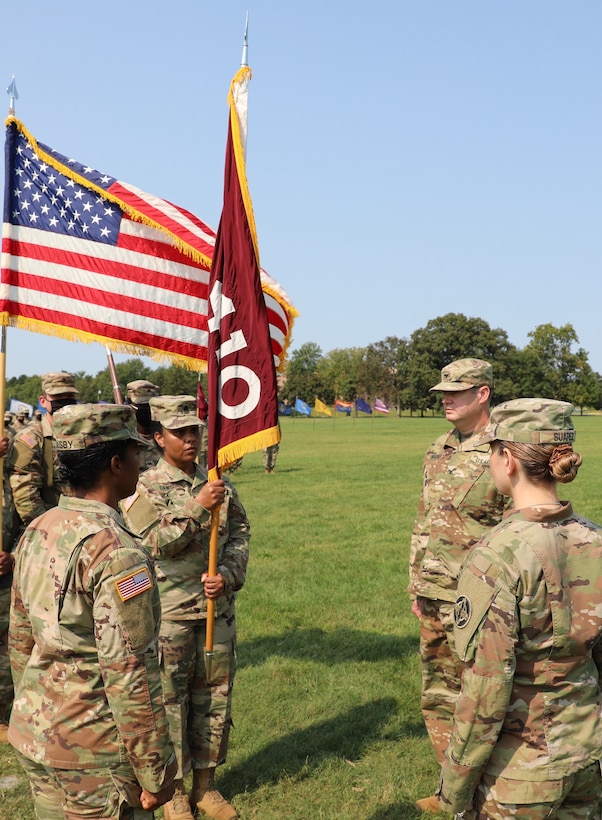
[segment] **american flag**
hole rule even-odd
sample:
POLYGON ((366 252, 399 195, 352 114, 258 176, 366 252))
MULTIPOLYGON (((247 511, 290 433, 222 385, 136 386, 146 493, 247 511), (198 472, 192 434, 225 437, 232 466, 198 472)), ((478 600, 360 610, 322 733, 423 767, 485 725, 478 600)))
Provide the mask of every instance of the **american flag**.
POLYGON ((114 583, 123 602, 151 588, 152 584, 149 572, 145 567, 114 583))
MULTIPOLYGON (((2 241, 2 279, 0 287, 0 322, 40 332, 85 341, 97 340, 113 349, 164 358, 200 371, 206 369, 207 343, 208 283, 216 233, 192 213, 64 156, 37 141, 16 118, 10 117, 7 124, 5 201, 2 241)), ((272 351, 276 368, 282 364, 296 311, 278 283, 262 271, 262 289, 268 313, 272 351)))
POLYGON ((382 400, 376 398, 374 402, 374 409, 382 413, 389 414, 390 410, 382 400))

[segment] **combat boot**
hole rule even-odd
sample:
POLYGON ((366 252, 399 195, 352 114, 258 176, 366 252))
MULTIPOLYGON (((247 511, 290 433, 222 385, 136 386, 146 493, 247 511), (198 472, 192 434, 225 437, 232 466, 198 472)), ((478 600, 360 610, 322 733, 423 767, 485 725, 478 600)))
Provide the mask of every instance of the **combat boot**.
POLYGON ((418 809, 424 813, 429 814, 438 814, 442 812, 437 796, 432 796, 417 800, 414 805, 418 809))
POLYGON ((8 743, 8 725, 4 721, 0 721, 0 744, 4 745, 8 743))
POLYGON ((189 800, 184 790, 183 780, 175 781, 176 788, 172 799, 163 806, 164 820, 194 820, 194 816, 191 812, 189 800))
POLYGON ((215 787, 215 768, 193 770, 193 786, 190 799, 191 807, 198 809, 199 815, 219 820, 233 820, 238 817, 236 810, 221 794, 215 787))

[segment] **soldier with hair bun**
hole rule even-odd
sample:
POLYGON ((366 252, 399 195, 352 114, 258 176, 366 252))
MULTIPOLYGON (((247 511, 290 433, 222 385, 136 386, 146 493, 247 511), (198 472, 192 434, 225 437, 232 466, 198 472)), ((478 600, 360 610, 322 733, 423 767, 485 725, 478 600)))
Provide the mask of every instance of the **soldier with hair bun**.
POLYGON ((570 502, 558 499, 557 484, 574 480, 583 458, 573 450, 575 432, 571 418, 572 405, 560 401, 526 398, 503 403, 492 410, 490 425, 480 439, 491 446, 490 470, 499 491, 512 497, 515 508, 470 552, 458 584, 454 629, 456 650, 466 666, 456 707, 451 738, 443 767, 439 796, 441 810, 460 814, 464 820, 503 820, 507 818, 581 820, 601 817, 602 697, 602 528, 574 512, 570 502))

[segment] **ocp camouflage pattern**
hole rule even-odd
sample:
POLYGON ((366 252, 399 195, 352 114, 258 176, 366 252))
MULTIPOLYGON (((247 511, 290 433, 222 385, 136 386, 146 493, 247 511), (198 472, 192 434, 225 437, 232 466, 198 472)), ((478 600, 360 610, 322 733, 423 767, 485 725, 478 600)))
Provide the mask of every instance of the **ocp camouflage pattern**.
POLYGON ((447 811, 460 812, 467 808, 482 772, 503 780, 508 804, 545 802, 563 779, 598 761, 602 755, 602 722, 600 712, 600 673, 602 665, 602 534, 601 527, 575 514, 567 501, 554 513, 547 507, 514 511, 471 552, 459 582, 455 632, 457 652, 468 665, 463 674, 461 694, 457 702, 451 741, 443 768, 440 800, 447 811))
POLYGON ((478 433, 461 442, 459 432, 455 428, 437 439, 428 449, 424 461, 423 488, 411 541, 410 556, 410 580, 409 591, 412 597, 418 596, 451 602, 455 602, 457 581, 462 563, 469 549, 477 543, 485 531, 496 525, 501 520, 507 499, 498 492, 489 472, 490 446, 478 444, 478 433))
POLYGON ((160 604, 151 558, 123 528, 118 512, 98 501, 62 497, 58 506, 34 521, 27 529, 17 548, 9 637, 10 656, 16 693, 10 721, 9 741, 24 756, 54 769, 96 769, 129 760, 142 787, 156 793, 175 776, 176 763, 162 700, 157 650, 160 604), (123 600, 116 586, 139 573, 151 582, 142 591, 123 600))

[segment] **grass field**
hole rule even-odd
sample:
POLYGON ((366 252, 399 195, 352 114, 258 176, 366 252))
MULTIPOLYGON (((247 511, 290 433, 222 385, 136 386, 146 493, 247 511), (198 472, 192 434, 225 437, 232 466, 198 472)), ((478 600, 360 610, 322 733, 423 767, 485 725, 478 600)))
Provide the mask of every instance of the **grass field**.
MULTIPOLYGON (((246 455, 242 468, 233 476, 252 523, 251 557, 247 582, 238 599, 239 666, 234 695, 234 722, 228 763, 219 770, 218 785, 233 801, 241 818, 263 820, 417 820, 421 815, 412 806, 417 798, 432 793, 438 780, 437 764, 430 749, 419 709, 418 623, 410 614, 406 589, 409 538, 420 490, 422 457, 429 442, 449 427, 443 418, 346 418, 328 419, 282 419, 282 442, 275 474, 265 475, 259 454, 246 455)), ((575 418, 584 465, 575 484, 561 488, 579 512, 602 523, 602 416, 575 418)), ((10 749, 0 746, 0 818, 26 820, 34 817, 26 784, 10 749), (5 777, 15 774, 22 782, 15 788, 4 788, 5 777)))

